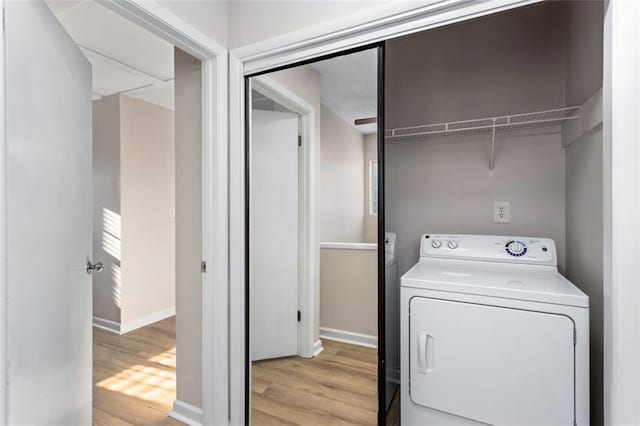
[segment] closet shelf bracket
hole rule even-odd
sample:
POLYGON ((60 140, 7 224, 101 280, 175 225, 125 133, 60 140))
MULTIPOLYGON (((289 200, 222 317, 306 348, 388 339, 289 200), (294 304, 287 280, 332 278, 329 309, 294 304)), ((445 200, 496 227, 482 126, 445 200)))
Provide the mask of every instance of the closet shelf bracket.
POLYGON ((495 154, 496 132, 496 126, 497 118, 492 118, 493 124, 491 132, 492 138, 491 142, 490 155, 489 170, 491 174, 494 170, 495 154))

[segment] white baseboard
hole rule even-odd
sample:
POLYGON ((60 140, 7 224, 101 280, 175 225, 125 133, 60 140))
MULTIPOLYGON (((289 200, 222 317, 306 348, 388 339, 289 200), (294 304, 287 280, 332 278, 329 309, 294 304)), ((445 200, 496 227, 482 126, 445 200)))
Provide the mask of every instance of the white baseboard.
POLYGON ((120 329, 120 333, 124 334, 143 327, 162 320, 171 317, 175 315, 175 306, 170 308, 152 313, 128 322, 121 324, 120 329))
POLYGON ((102 318, 93 316, 93 326, 102 330, 117 334, 121 334, 120 331, 120 323, 102 318))
POLYGON ((377 336, 368 335, 364 334, 330 328, 320 327, 320 337, 324 339, 346 343, 351 344, 373 348, 377 348, 377 344, 378 340, 377 336))
POLYGON ((190 426, 202 426, 202 409, 195 406, 185 402, 179 400, 175 400, 173 404, 173 408, 169 416, 190 426))
POLYGON ((319 338, 315 343, 314 341, 313 350, 313 357, 315 357, 319 355, 324 349, 322 345, 322 342, 319 338))
POLYGON ((171 317, 175 315, 175 306, 164 310, 155 312, 145 316, 123 324, 118 322, 98 317, 93 316, 93 326, 100 329, 117 334, 124 334, 151 324, 164 319, 171 317))

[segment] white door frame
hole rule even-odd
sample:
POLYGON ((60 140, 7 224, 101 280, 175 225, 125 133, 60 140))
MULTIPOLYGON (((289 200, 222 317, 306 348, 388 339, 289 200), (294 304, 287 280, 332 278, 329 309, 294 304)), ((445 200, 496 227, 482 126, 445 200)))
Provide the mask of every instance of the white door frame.
POLYGON ((640 424, 640 410, 637 405, 640 397, 638 353, 640 349, 640 292, 638 266, 640 262, 640 250, 638 244, 640 233, 640 144, 638 138, 640 131, 640 105, 637 100, 640 95, 640 54, 638 47, 640 40, 640 2, 633 0, 605 0, 604 36, 603 133, 604 245, 604 403, 605 425, 640 424))
MULTIPOLYGON (((228 353, 227 348, 228 330, 227 305, 228 291, 228 214, 227 195, 228 187, 227 66, 227 50, 222 46, 155 2, 140 0, 98 0, 101 4, 159 36, 202 61, 202 108, 203 118, 202 199, 203 259, 208 265, 208 273, 203 274, 203 353, 202 424, 222 424, 228 422, 228 353)), ((6 162, 5 151, 6 143, 4 102, 0 102, 0 214, 0 383, 6 384, 7 353, 6 336, 7 273, 6 268, 6 162)), ((8 389, 4 385, 0 387, 0 423, 6 423, 7 417, 6 394, 8 389)), ((5 63, 0 64, 0 96, 4 99, 5 63)), ((0 33, 0 61, 4 61, 4 33, 0 33)))
POLYGON ((267 76, 263 75, 250 79, 250 88, 255 90, 300 116, 302 141, 301 152, 299 192, 300 198, 299 222, 300 226, 298 272, 299 270, 298 291, 298 306, 301 312, 301 320, 298 326, 297 343, 297 355, 308 359, 314 356, 315 304, 315 289, 318 284, 317 266, 318 245, 316 233, 315 208, 316 191, 315 180, 316 143, 315 138, 315 108, 290 90, 267 76))
POLYGON ((511 9, 535 3, 542 0, 430 0, 423 6, 404 11, 402 2, 381 6, 370 12, 291 33, 230 51, 229 64, 230 161, 229 166, 229 227, 230 328, 229 333, 230 373, 230 422, 235 425, 246 424, 246 399, 251 396, 245 384, 247 380, 247 350, 245 338, 246 323, 245 276, 246 271, 245 250, 245 154, 244 150, 245 132, 245 95, 244 76, 340 52, 413 33, 511 9))

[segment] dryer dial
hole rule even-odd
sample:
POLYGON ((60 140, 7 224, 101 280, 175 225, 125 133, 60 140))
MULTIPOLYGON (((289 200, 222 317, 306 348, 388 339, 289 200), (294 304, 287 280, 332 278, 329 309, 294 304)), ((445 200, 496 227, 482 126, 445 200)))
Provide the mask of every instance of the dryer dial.
POLYGON ((520 241, 512 240, 505 245, 505 249, 508 254, 515 257, 519 257, 525 255, 527 252, 527 247, 525 243, 520 241))

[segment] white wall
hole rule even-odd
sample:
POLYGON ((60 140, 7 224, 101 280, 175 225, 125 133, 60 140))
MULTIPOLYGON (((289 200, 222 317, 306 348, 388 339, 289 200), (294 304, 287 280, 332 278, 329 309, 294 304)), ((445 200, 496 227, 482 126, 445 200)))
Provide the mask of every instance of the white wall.
MULTIPOLYGON (((404 273, 418 258, 418 235, 429 232, 533 235, 553 238, 558 246, 560 266, 564 267, 565 237, 565 163, 559 128, 536 133, 498 134, 494 177, 489 175, 488 150, 490 138, 486 135, 386 143, 386 229, 398 233, 399 273, 404 273), (492 207, 495 200, 511 201, 511 224, 493 225, 492 207)), ((494 115, 524 112, 564 106, 565 80, 563 13, 560 4, 544 4, 389 41, 386 52, 386 123, 388 128, 485 117, 494 115)))
POLYGON ((211 38, 224 47, 228 47, 229 11, 229 2, 218 0, 207 1, 195 0, 157 0, 160 5, 167 10, 205 35, 211 38))
POLYGON ((377 236, 378 216, 370 214, 370 198, 371 192, 370 183, 370 161, 377 161, 378 155, 377 151, 378 145, 377 134, 372 134, 370 135, 366 135, 364 141, 364 173, 365 185, 364 228, 364 242, 371 243, 377 243, 377 236))
MULTIPOLYGON (((339 1, 331 0, 325 1, 312 0, 308 1, 231 1, 229 5, 229 48, 236 48, 295 31, 300 30, 324 23, 342 19, 348 16, 360 14, 392 2, 388 1, 339 1)), ((405 2, 405 8, 413 7, 420 2, 405 2)))
POLYGON ((200 408, 202 401, 202 276, 200 270, 200 263, 202 259, 202 209, 201 170, 202 156, 201 70, 195 67, 191 56, 176 48, 175 53, 175 142, 176 240, 176 327, 177 399, 200 408))
POLYGON ((361 1, 318 0, 302 1, 229 1, 215 0, 209 1, 187 0, 158 0, 159 5, 223 46, 232 49, 289 33, 328 23, 335 23, 338 28, 344 20, 354 16, 370 15, 383 16, 386 12, 381 9, 392 5, 395 12, 414 8, 429 2, 427 0, 394 2, 393 0, 361 1))
POLYGON ((122 233, 123 238, 121 278, 122 282, 122 323, 126 324, 149 318, 158 319, 172 315, 175 308, 175 224, 172 212, 175 206, 174 185, 174 114, 171 110, 137 99, 120 96, 121 125, 120 130, 120 150, 122 233))
POLYGON ((321 112, 321 163, 320 178, 318 185, 320 200, 318 211, 318 217, 320 232, 319 237, 321 242, 364 242, 364 193, 365 189, 364 172, 364 136, 352 126, 323 105, 321 112))
POLYGON ((393 0, 363 1, 316 0, 304 1, 229 1, 215 0, 209 1, 187 0, 157 0, 160 6, 225 47, 232 48, 244 46, 288 33, 327 23, 335 23, 338 28, 346 18, 361 15, 383 16, 386 12, 381 9, 392 5, 395 12, 414 8, 429 2, 427 0, 394 2, 393 0))

